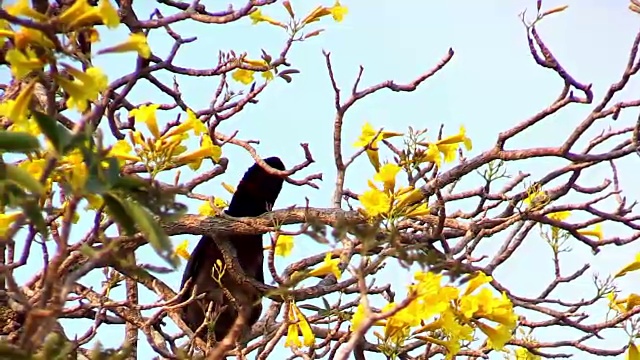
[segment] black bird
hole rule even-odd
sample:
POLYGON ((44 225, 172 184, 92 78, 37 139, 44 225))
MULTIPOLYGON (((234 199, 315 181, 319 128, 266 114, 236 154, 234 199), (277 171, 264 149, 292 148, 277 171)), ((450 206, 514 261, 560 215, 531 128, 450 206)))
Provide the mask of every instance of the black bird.
MULTIPOLYGON (((222 292, 219 285, 212 277, 212 268, 219 259, 224 265, 222 254, 210 236, 203 236, 192 253, 184 272, 181 285, 182 290, 188 279, 192 279, 187 290, 181 297, 180 302, 186 301, 192 294, 193 286, 197 286, 197 294, 206 293, 204 299, 190 303, 183 308, 183 320, 194 332, 203 324, 209 303, 213 303, 213 313, 224 308, 215 321, 213 332, 216 341, 221 341, 232 327, 238 314, 234 305, 222 292)), ((268 173, 256 163, 249 168, 240 182, 225 213, 233 217, 253 217, 261 215, 271 210, 281 190, 284 179, 268 173)), ((227 241, 235 248, 239 264, 246 275, 264 283, 263 263, 264 257, 262 235, 228 235, 227 241)), ((220 281, 233 296, 238 306, 251 306, 250 315, 246 323, 248 329, 258 321, 262 311, 261 296, 254 288, 248 289, 235 282, 230 274, 225 273, 220 281)), ((278 170, 285 170, 284 163, 277 157, 271 157, 264 160, 269 166, 278 170)), ((210 338, 205 327, 196 335, 204 339, 210 338)), ((214 319, 206 319, 208 323, 214 319)))

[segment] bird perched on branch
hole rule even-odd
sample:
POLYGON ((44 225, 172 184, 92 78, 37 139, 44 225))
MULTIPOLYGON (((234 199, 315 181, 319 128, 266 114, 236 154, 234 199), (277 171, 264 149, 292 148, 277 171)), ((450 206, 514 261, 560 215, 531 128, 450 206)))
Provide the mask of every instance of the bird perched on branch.
MULTIPOLYGON (((213 333, 216 341, 221 341, 232 327, 239 313, 238 309, 244 309, 240 313, 247 314, 245 323, 248 330, 258 320, 262 312, 261 295, 255 288, 237 283, 228 271, 224 272, 218 283, 215 278, 220 275, 220 265, 225 266, 222 253, 210 236, 203 236, 192 253, 184 271, 181 287, 183 289, 188 279, 192 279, 179 302, 184 302, 191 297, 195 285, 197 295, 206 293, 204 299, 192 302, 183 308, 183 320, 195 332, 202 326, 202 330, 195 335, 206 339, 208 325, 203 326, 210 304, 212 317, 205 320, 207 324, 214 322, 213 333), (228 295, 232 296, 235 300, 229 300, 228 295), (227 291, 221 290, 220 283, 227 291)), ((235 217, 253 217, 261 215, 271 210, 281 190, 284 178, 270 174, 256 163, 248 169, 235 191, 226 214, 235 217)), ((252 277, 258 281, 264 282, 263 265, 263 248, 262 235, 232 235, 217 235, 224 236, 226 241, 235 249, 239 265, 248 277, 252 277)), ((263 160, 271 167, 278 170, 285 170, 284 163, 277 157, 271 157, 263 160)))

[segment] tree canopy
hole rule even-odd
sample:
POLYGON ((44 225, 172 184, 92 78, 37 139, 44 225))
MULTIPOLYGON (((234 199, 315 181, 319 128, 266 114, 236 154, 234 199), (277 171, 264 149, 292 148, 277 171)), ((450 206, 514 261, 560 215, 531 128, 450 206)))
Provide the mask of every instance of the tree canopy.
MULTIPOLYGON (((514 56, 526 56, 540 74, 552 74, 557 87, 544 106, 494 133, 488 125, 474 125, 482 136, 470 130, 469 121, 490 123, 504 105, 496 98, 492 111, 474 119, 434 118, 418 113, 409 128, 399 128, 391 115, 374 120, 352 115, 355 109, 395 94, 428 96, 440 90, 434 85, 461 56, 453 46, 442 50, 441 58, 421 59, 425 69, 406 80, 389 80, 411 54, 398 54, 384 73, 366 71, 368 58, 350 59, 361 66, 348 68, 327 41, 314 69, 299 65, 300 52, 348 22, 354 10, 349 2, 250 0, 223 6, 202 1, 64 0, 0 1, 0 63, 4 66, 0 113, 0 358, 17 359, 219 359, 227 357, 266 359, 454 359, 458 357, 525 360, 615 355, 640 360, 640 295, 620 285, 640 270, 638 191, 619 179, 634 174, 640 154, 640 100, 632 87, 640 67, 640 33, 622 34, 630 48, 613 84, 589 84, 588 72, 572 70, 544 34, 546 25, 561 23, 571 8, 531 1, 518 19, 524 47, 511 50, 514 56), (238 316, 220 341, 197 335, 181 314, 199 295, 179 283, 196 235, 216 244, 222 259, 208 259, 213 266, 210 281, 224 288, 223 275, 263 298, 260 319, 243 333, 245 318, 238 316), (260 216, 233 217, 225 212, 244 171, 253 163, 274 178, 284 179, 284 191, 290 195, 260 216), (287 91, 286 105, 296 103, 296 84, 316 72, 324 75, 327 86, 312 94, 316 107, 332 107, 322 134, 311 131, 303 112, 293 124, 274 124, 274 93, 287 91), (264 238, 264 283, 241 265, 242 253, 256 235, 264 238), (610 274, 594 270, 599 254, 614 248, 624 249, 610 274), (242 31, 253 35, 247 51, 232 36, 242 31), (510 274, 519 264, 529 275, 514 280, 510 274), (345 130, 347 121, 359 124, 359 135, 345 130), (278 47, 261 45, 265 38, 278 39, 278 47), (543 172, 532 171, 532 161, 542 162, 543 172), (541 289, 530 279, 547 276, 541 289), (534 139, 533 132, 547 134, 547 139, 534 139), (356 75, 351 81, 342 78, 345 71, 356 75), (561 119, 563 112, 580 110, 561 119)), ((262 176, 244 187, 263 192, 269 179, 262 176)), ((408 34, 403 40, 420 47, 420 34, 408 34)), ((640 15, 640 2, 630 1, 628 14, 640 15)), ((212 330, 217 319, 206 317, 201 328, 212 330)), ((242 302, 225 291, 231 306, 242 302)), ((397 96, 380 106, 395 108, 397 96)))

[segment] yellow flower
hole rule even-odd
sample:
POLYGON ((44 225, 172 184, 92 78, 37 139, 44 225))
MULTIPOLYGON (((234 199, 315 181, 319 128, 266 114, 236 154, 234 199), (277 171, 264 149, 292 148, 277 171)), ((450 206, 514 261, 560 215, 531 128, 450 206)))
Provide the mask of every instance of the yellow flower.
POLYGON ((311 270, 308 274, 308 276, 316 277, 325 276, 329 274, 333 274, 336 278, 336 279, 340 279, 341 275, 341 272, 338 266, 340 262, 340 259, 332 259, 332 255, 329 251, 325 257, 324 261, 318 268, 311 270))
POLYGON ((254 25, 261 22, 266 22, 273 25, 285 28, 287 27, 282 23, 270 17, 266 16, 262 14, 261 9, 258 9, 251 13, 249 17, 254 25))
POLYGON ((275 251, 275 255, 284 257, 289 256, 293 248, 294 244, 294 237, 290 235, 285 235, 277 234, 276 240, 275 251))
POLYGON ((401 209, 402 208, 409 205, 412 205, 424 199, 424 195, 422 193, 420 189, 415 189, 412 187, 407 187, 397 192, 396 196, 399 200, 397 207, 401 209))
POLYGON ((134 51, 138 53, 141 58, 148 59, 151 55, 151 50, 148 44, 146 36, 142 33, 132 33, 126 41, 117 45, 100 50, 97 54, 130 52, 134 51))
POLYGON ((287 337, 285 343, 285 347, 300 347, 303 345, 309 347, 315 344, 315 336, 307 320, 295 303, 291 303, 288 316, 291 323, 288 328, 287 337), (300 341, 298 329, 299 329, 303 337, 303 342, 300 341))
POLYGON ((140 162, 141 161, 140 157, 131 154, 132 146, 125 140, 118 140, 112 147, 107 155, 109 157, 114 157, 123 160, 128 160, 136 162, 140 162))
POLYGON ((147 105, 143 105, 129 112, 129 117, 135 117, 135 122, 144 122, 147 127, 151 133, 155 138, 160 138, 160 132, 158 126, 156 115, 156 111, 160 106, 157 104, 149 104, 147 105))
POLYGON ((68 8, 58 17, 58 21, 66 25, 70 29, 75 29, 87 25, 100 22, 104 23, 109 28, 116 28, 120 23, 120 19, 117 11, 112 5, 109 0, 101 0, 97 7, 91 6, 87 0, 76 0, 73 5, 68 8))
POLYGON ((21 50, 27 49, 30 44, 36 44, 46 48, 51 49, 55 48, 55 44, 45 35, 41 31, 29 28, 22 28, 17 32, 13 34, 16 47, 21 50))
POLYGON ((598 223, 591 229, 578 230, 577 232, 582 235, 585 236, 593 236, 597 238, 599 240, 603 240, 602 224, 598 223))
POLYGON ((219 197, 216 197, 214 200, 214 206, 220 209, 223 209, 229 206, 228 202, 223 199, 219 197))
POLYGON ((605 295, 605 298, 609 301, 608 305, 610 309, 614 310, 619 313, 623 313, 626 311, 624 306, 622 306, 625 302, 625 300, 621 300, 617 299, 617 295, 613 292, 610 292, 605 295))
POLYGON ((6 10, 9 14, 13 16, 18 17, 22 16, 31 18, 38 21, 42 22, 47 20, 47 17, 43 14, 33 9, 29 6, 30 0, 17 0, 13 5, 7 6, 6 10))
POLYGON ((571 214, 571 212, 569 211, 562 211, 558 212, 555 212, 547 215, 548 218, 557 221, 563 221, 568 218, 571 214))
POLYGON ((272 71, 270 70, 269 70, 261 73, 261 75, 266 81, 270 81, 274 79, 274 75, 272 71))
POLYGON ((44 65, 44 61, 40 60, 32 49, 28 48, 23 52, 16 49, 11 49, 7 51, 5 58, 10 65, 11 71, 14 77, 15 77, 19 80, 23 78, 28 74, 36 70, 41 70, 44 65))
POLYGON ((200 215, 205 216, 215 216, 219 214, 220 210, 213 207, 212 206, 211 201, 206 201, 199 207, 198 211, 200 215))
POLYGON ((62 159, 62 166, 59 168, 63 169, 65 182, 70 186, 72 191, 77 194, 83 190, 88 177, 88 170, 82 154, 78 151, 74 151, 62 159))
POLYGON ((211 158, 215 162, 219 162, 221 155, 221 148, 218 146, 213 144, 210 136, 206 135, 201 138, 201 147, 197 150, 182 154, 174 158, 174 162, 181 164, 188 164, 189 167, 195 171, 199 169, 201 165, 203 159, 207 158, 211 158))
POLYGON ((20 216, 23 214, 20 212, 12 212, 14 213, 7 214, 1 213, 0 216, 0 237, 5 237, 14 221, 20 216))
POLYGON ((395 185, 395 179, 397 175, 401 169, 397 164, 387 163, 382 166, 379 171, 374 176, 374 180, 382 182, 384 185, 384 189, 388 191, 393 192, 395 185))
POLYGON ((103 206, 104 202, 102 196, 95 194, 85 194, 85 199, 86 199, 88 203, 87 207, 88 209, 97 210, 103 206))
POLYGON ((466 132, 465 127, 461 125, 460 130, 458 134, 452 136, 446 137, 436 142, 436 146, 445 145, 456 145, 462 142, 467 150, 472 150, 472 143, 471 139, 466 136, 466 132))
POLYGON ((339 0, 336 0, 336 1, 333 7, 329 8, 334 20, 337 22, 341 22, 346 14, 348 13, 348 9, 340 4, 339 0))
POLYGON ((627 265, 622 269, 615 274, 614 276, 615 278, 623 276, 629 272, 640 270, 640 253, 639 253, 637 254, 636 255, 635 260, 631 263, 627 265))
POLYGON ((187 109, 187 119, 178 125, 173 127, 166 132, 161 138, 166 139, 173 136, 185 133, 192 130, 197 137, 204 133, 207 133, 207 128, 202 121, 199 120, 191 109, 187 109))
POLYGON ((550 202, 550 198, 546 192, 542 190, 540 184, 536 183, 527 189, 528 197, 524 199, 524 203, 530 208, 534 208, 536 209, 545 206, 550 202))
POLYGON ((231 185, 228 184, 224 182, 221 183, 221 184, 226 191, 233 195, 235 192, 235 188, 231 185))
POLYGON ((15 100, 7 100, 0 104, 0 114, 7 117, 9 119, 15 124, 27 124, 29 113, 29 107, 35 85, 35 81, 31 81, 20 93, 15 100))
POLYGON ((524 348, 520 347, 515 350, 514 355, 515 355, 515 359, 513 360, 541 360, 542 358, 538 355, 536 355, 532 353, 526 348, 524 348))
POLYGON ((390 198, 387 194, 377 189, 373 188, 366 191, 361 195, 359 197, 359 201, 363 206, 367 216, 372 217, 376 217, 380 215, 384 215, 388 213, 390 209, 391 205, 390 198))
POLYGON ((374 167, 377 172, 380 166, 378 151, 378 142, 384 139, 402 135, 402 133, 383 131, 377 136, 378 131, 374 129, 370 123, 366 122, 362 127, 361 134, 358 139, 354 144, 354 146, 359 148, 366 147, 366 152, 369 159, 371 163, 374 167))
POLYGON ((179 256, 186 260, 189 260, 190 256, 188 249, 189 244, 188 240, 183 240, 175 249, 175 255, 179 256))
POLYGON ((464 295, 468 295, 472 293, 478 288, 483 285, 492 281, 494 279, 490 276, 488 276, 481 271, 478 271, 475 277, 472 278, 469 282, 467 288, 464 293, 464 295))
POLYGON ((456 158, 457 151, 458 149, 458 145, 456 144, 442 144, 434 146, 438 149, 439 152, 443 154, 445 163, 449 163, 453 162, 456 158))
POLYGON ((313 23, 311 22, 319 21, 320 18, 332 14, 331 9, 326 7, 320 6, 318 6, 308 15, 303 19, 301 23, 304 24, 313 23))
POLYGON ((356 331, 359 327, 363 320, 365 320, 365 308, 361 301, 355 311, 351 319, 351 323, 350 327, 351 331, 356 331))
POLYGON ((75 79, 71 81, 65 77, 58 75, 54 76, 59 85, 69 94, 69 98, 66 103, 69 108, 75 108, 82 113, 87 109, 87 102, 91 102, 97 100, 99 94, 107 88, 108 84, 107 77, 99 68, 95 67, 88 68, 85 72, 76 69, 66 64, 62 64, 65 68, 75 79))
MULTIPOLYGON (((392 316, 385 320, 384 333, 385 339, 390 340, 396 344, 400 344, 407 339, 410 334, 411 327, 419 324, 419 318, 405 307, 397 312, 392 316)), ((392 302, 386 305, 382 308, 382 312, 389 312, 396 308, 396 304, 392 302)))
POLYGON ((234 80, 239 82, 245 85, 247 85, 251 84, 254 80, 254 71, 250 70, 242 69, 238 69, 232 73, 232 77, 234 80))
POLYGON ((626 360, 640 360, 640 350, 637 345, 630 341, 626 356, 626 360))
POLYGON ((480 330, 486 334, 488 338, 488 343, 491 348, 498 351, 503 349, 506 344, 512 337, 512 329, 509 328, 503 325, 499 325, 496 329, 479 321, 477 321, 476 324, 480 330))

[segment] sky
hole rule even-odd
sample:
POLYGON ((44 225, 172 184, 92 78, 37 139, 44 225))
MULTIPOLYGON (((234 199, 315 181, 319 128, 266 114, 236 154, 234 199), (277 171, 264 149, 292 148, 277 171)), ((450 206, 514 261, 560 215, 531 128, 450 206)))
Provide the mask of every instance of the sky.
MULTIPOLYGON (((336 81, 346 94, 351 87, 361 64, 365 68, 361 87, 387 80, 406 83, 432 68, 452 48, 456 54, 447 66, 413 93, 379 92, 357 103, 345 116, 343 154, 349 156, 358 149, 351 146, 365 121, 392 131, 406 131, 408 127, 428 128, 430 134, 436 134, 441 123, 445 124, 445 133, 455 133, 463 123, 475 146, 468 156, 474 156, 494 145, 498 133, 531 116, 550 104, 562 89, 562 81, 556 74, 535 64, 527 46, 526 32, 519 15, 526 9, 528 20, 535 16, 536 0, 518 1, 497 0, 463 1, 378 0, 374 1, 343 0, 349 12, 341 24, 326 18, 314 27, 326 29, 321 35, 294 45, 288 58, 293 67, 302 72, 293 76, 293 82, 275 81, 259 96, 260 103, 246 108, 217 129, 230 135, 237 130, 240 139, 261 139, 257 151, 262 157, 279 156, 289 166, 302 162, 304 155, 299 144, 308 142, 316 163, 293 177, 299 179, 312 173, 323 172, 319 190, 285 184, 275 208, 303 205, 307 197, 313 207, 329 207, 335 179, 332 144, 334 98, 322 50, 331 52, 336 81)), ((568 3, 569 9, 544 20, 538 27, 540 35, 564 67, 579 81, 592 84, 596 100, 622 74, 631 44, 638 29, 638 15, 628 11, 626 1, 575 0, 547 1, 542 3, 545 10, 568 3)), ((247 52, 249 58, 259 58, 260 49, 278 55, 286 39, 286 32, 266 24, 251 25, 249 18, 222 26, 186 22, 173 27, 185 37, 198 36, 197 42, 184 45, 174 62, 182 67, 209 68, 216 65, 218 51, 247 52)), ((532 232, 526 242, 494 276, 519 295, 532 296, 540 292, 550 278, 551 263, 549 247, 532 232)), ((574 299, 591 296, 594 290, 590 279, 593 272, 606 276, 632 260, 638 247, 610 248, 595 256, 582 243, 570 243, 573 251, 563 257, 566 274, 589 262, 594 267, 585 278, 560 289, 556 295, 574 299)), ((559 145, 590 110, 590 106, 572 105, 515 139, 510 146, 521 148, 559 145)), ((196 192, 227 197, 219 182, 236 184, 253 159, 243 150, 225 145, 223 155, 232 159, 227 173, 197 188, 196 192)), ((185 102, 195 110, 207 107, 219 79, 177 77, 185 102)), ((134 56, 102 55, 94 60, 113 80, 132 71, 135 65, 134 56)), ((360 157, 348 171, 346 187, 356 192, 363 191, 374 172, 365 157, 360 157)), ((628 199, 638 199, 640 194, 633 181, 639 158, 631 157, 618 163, 621 185, 628 199)), ((507 164, 510 173, 527 172, 535 179, 564 163, 545 159, 507 164)), ((400 297, 412 275, 392 262, 376 278, 378 283, 393 283, 400 297)), ((328 249, 305 238, 299 238, 291 257, 277 260, 279 270, 301 256, 319 253, 328 249)), ((170 101, 149 86, 139 86, 128 99, 133 103, 170 101)), ((173 43, 161 30, 152 32, 148 40, 155 55, 164 57, 173 43)), ((623 127, 635 123, 636 110, 629 110, 615 122, 610 119, 600 121, 589 134, 593 136, 608 126, 623 127)), ((617 350, 629 340, 622 332, 608 331, 605 340, 589 344, 617 350)), ((297 14, 306 14, 318 5, 332 6, 332 0, 290 0, 297 14)), ((104 332, 98 339, 106 346, 117 346, 123 339, 123 328, 115 327, 104 332)), ((589 171, 582 186, 598 184, 611 175, 606 166, 589 171)), ((103 44, 119 43, 127 36, 126 32, 100 29, 103 44)), ((540 341, 564 338, 572 332, 551 329, 534 333, 540 341)), ((279 3, 261 9, 263 13, 277 19, 286 19, 284 8, 279 3)), ((500 235, 486 240, 480 250, 490 254, 501 245, 500 235)), ((67 325, 68 335, 84 333, 91 322, 74 322, 67 325)), ((176 272, 160 277, 177 291, 183 267, 176 272)), ((135 6, 142 19, 156 7, 155 2, 139 2, 135 6)), ((35 260, 17 274, 20 281, 27 278, 41 265, 35 260)), ((640 89, 638 81, 632 81, 619 99, 631 99, 640 89)), ((139 262, 158 262, 151 250, 144 248, 137 252, 139 262)), ((622 289, 630 290, 638 275, 629 275, 618 282, 622 289)), ((226 9, 227 3, 204 0, 208 9, 226 9)), ((139 359, 151 358, 150 350, 141 342, 139 359)), ((75 233, 80 236, 92 220, 82 219, 75 233)), ((161 122, 174 120, 176 112, 158 115, 161 122)), ((480 185, 478 176, 461 186, 476 187, 480 185)), ((143 301, 155 301, 154 296, 142 289, 143 301)), ((86 283, 102 279, 98 271, 87 278, 86 283)), ((200 202, 189 201, 190 212, 195 213, 200 202)), ((163 74, 158 77, 171 85, 172 74, 163 74)), ((624 231, 604 224, 604 232, 624 231)), ((582 353, 576 357, 589 360, 595 356, 582 353)), ((492 353, 490 359, 500 359, 503 355, 492 353)), ((189 173, 184 171, 182 180, 189 180, 189 173)), ((389 159, 389 153, 382 152, 382 159, 389 159)), ((191 237, 191 250, 198 239, 191 237)), ((186 237, 174 238, 175 245, 186 237)))

